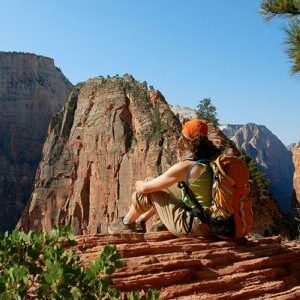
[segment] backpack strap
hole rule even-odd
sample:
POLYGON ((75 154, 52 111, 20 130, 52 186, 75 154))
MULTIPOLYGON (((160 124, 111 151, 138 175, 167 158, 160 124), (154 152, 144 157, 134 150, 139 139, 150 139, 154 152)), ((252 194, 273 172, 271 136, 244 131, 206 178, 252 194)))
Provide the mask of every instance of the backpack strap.
MULTIPOLYGON (((187 174, 186 179, 186 183, 188 187, 189 185, 189 180, 191 172, 195 165, 205 164, 206 165, 210 164, 211 161, 207 159, 200 159, 202 160, 198 160, 194 161, 194 162, 190 167, 187 174)), ((187 159, 185 160, 189 160, 191 159, 187 159)))
POLYGON ((204 209, 200 203, 198 202, 189 186, 189 178, 192 170, 195 165, 203 163, 204 164, 208 164, 212 161, 205 159, 203 159, 195 161, 192 159, 189 158, 184 160, 193 160, 194 162, 190 167, 187 174, 185 183, 184 181, 178 183, 178 187, 180 188, 184 188, 185 193, 193 203, 196 207, 194 209, 190 209, 191 213, 191 219, 190 223, 188 227, 187 234, 191 231, 193 221, 194 217, 198 217, 203 224, 208 224, 209 220, 207 214, 206 214, 204 209))

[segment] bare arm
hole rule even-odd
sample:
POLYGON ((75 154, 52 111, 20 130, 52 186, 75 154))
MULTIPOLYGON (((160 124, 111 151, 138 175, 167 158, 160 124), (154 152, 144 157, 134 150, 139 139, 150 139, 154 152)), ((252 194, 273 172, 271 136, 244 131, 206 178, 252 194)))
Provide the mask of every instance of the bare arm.
POLYGON ((180 162, 176 164, 175 164, 164 173, 156 178, 150 181, 144 182, 146 181, 137 181, 136 184, 136 189, 138 192, 145 193, 149 193, 165 189, 180 181, 184 181, 187 172, 189 167, 189 163, 187 162, 180 162))

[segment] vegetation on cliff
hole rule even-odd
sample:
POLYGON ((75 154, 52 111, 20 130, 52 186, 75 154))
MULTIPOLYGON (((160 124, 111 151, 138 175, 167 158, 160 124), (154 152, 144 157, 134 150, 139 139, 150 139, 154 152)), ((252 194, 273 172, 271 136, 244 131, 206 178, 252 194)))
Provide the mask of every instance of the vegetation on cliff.
POLYGON ((212 103, 210 98, 204 98, 204 99, 200 101, 197 107, 198 109, 196 112, 197 118, 202 119, 204 119, 210 122, 215 126, 218 126, 219 124, 219 120, 217 116, 217 113, 216 108, 212 103))
POLYGON ((271 195, 270 196, 269 188, 270 180, 266 178, 268 177, 263 172, 259 170, 258 166, 254 159, 247 155, 245 151, 241 149, 240 148, 241 154, 240 158, 245 162, 249 169, 250 173, 250 177, 251 183, 257 187, 258 193, 258 199, 261 203, 265 200, 269 199, 271 195))
MULTIPOLYGON (((64 246, 73 246, 77 244, 73 238, 71 233, 69 227, 53 229, 48 237, 43 230, 38 233, 31 232, 27 233, 17 231, 13 231, 10 235, 8 232, 0 235, 0 299, 61 299, 117 299, 121 297, 121 292, 111 287, 111 282, 108 276, 125 265, 121 260, 121 256, 114 246, 107 245, 96 260, 90 262, 89 268, 83 268, 80 261, 79 255, 70 249, 66 250, 64 246)), ((134 292, 130 295, 130 299, 156 299, 158 296, 158 292, 150 289, 146 294, 140 297, 139 292, 134 292)))

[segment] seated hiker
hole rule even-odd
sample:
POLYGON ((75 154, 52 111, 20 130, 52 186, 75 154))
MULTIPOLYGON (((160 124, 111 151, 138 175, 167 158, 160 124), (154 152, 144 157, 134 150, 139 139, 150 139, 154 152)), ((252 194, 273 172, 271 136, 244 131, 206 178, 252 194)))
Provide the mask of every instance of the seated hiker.
MULTIPOLYGON (((218 148, 207 138, 208 130, 207 122, 198 119, 194 119, 184 123, 182 132, 181 143, 185 149, 189 154, 189 159, 178 162, 161 175, 151 180, 141 181, 137 181, 135 185, 136 190, 133 194, 131 207, 125 217, 119 219, 116 223, 109 226, 108 233, 126 233, 135 231, 135 221, 142 218, 146 221, 157 213, 161 220, 170 232, 176 236, 195 235, 211 235, 207 225, 202 223, 198 218, 194 218, 191 214, 191 209, 194 205, 183 191, 177 187, 177 183, 185 181, 191 166, 194 164, 193 160, 212 160, 220 154, 218 148)), ((189 176, 190 188, 198 201, 205 209, 211 205, 211 201, 213 174, 209 165, 203 163, 193 167, 189 176)))

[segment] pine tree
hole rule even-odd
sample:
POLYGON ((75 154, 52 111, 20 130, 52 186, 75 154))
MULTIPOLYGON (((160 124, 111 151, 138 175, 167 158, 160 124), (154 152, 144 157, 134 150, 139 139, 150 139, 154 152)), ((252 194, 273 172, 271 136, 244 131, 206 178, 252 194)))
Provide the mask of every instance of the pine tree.
POLYGON ((287 36, 285 42, 287 46, 287 53, 292 62, 291 70, 293 74, 300 72, 300 17, 300 0, 265 0, 261 2, 261 13, 265 16, 267 20, 271 19, 276 16, 280 16, 289 19, 288 25, 286 26, 285 31, 287 36))
POLYGON ((197 114, 197 118, 202 119, 204 119, 210 122, 216 126, 220 125, 219 124, 219 121, 217 117, 216 107, 213 105, 210 98, 203 98, 205 99, 201 100, 197 106, 198 110, 196 113, 197 114))

